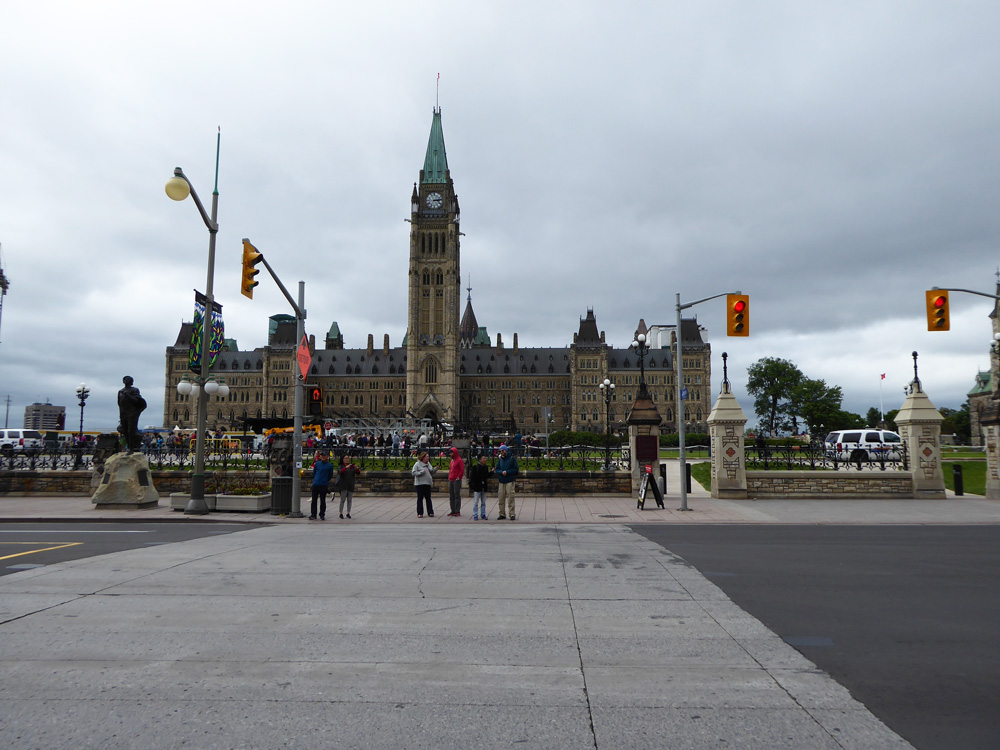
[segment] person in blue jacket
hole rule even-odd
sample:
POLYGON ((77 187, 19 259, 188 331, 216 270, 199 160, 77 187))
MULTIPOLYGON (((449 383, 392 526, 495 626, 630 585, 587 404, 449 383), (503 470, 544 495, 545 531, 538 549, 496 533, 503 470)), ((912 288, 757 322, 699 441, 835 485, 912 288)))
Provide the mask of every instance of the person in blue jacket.
POLYGON ((317 451, 314 458, 313 469, 312 495, 310 520, 317 520, 317 500, 319 500, 319 520, 325 520, 326 504, 326 497, 334 469, 333 465, 328 460, 328 454, 322 451, 317 451))
POLYGON ((505 444, 499 447, 500 456, 494 469, 494 473, 499 483, 498 492, 498 520, 504 520, 509 516, 510 520, 515 521, 515 502, 514 498, 515 482, 519 469, 516 458, 509 451, 505 444))

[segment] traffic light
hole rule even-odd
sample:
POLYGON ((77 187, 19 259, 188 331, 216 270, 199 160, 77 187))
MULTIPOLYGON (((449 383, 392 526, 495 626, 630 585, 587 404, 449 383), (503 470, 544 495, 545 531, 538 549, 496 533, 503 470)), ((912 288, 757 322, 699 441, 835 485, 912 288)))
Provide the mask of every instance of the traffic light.
POLYGON ((311 386, 308 391, 308 411, 311 416, 316 416, 321 417, 323 414, 323 389, 317 386, 311 386))
POLYGON ((727 297, 727 335, 744 337, 749 336, 749 295, 729 294, 727 297))
POLYGON ((950 331, 949 293, 948 290, 933 289, 925 292, 926 300, 927 324, 929 331, 950 331))
POLYGON ((253 278, 260 272, 255 267, 263 258, 262 254, 250 243, 248 239, 244 239, 242 278, 242 282, 241 291, 243 295, 251 299, 253 298, 253 289, 260 283, 253 278))

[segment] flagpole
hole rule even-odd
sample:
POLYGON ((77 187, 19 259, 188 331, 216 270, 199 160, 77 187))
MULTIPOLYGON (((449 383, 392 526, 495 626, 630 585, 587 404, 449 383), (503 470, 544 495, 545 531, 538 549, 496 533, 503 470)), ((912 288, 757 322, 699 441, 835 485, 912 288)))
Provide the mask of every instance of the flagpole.
POLYGON ((880 417, 882 422, 884 422, 884 411, 882 389, 882 382, 885 378, 885 374, 883 373, 880 378, 879 384, 880 396, 880 417))

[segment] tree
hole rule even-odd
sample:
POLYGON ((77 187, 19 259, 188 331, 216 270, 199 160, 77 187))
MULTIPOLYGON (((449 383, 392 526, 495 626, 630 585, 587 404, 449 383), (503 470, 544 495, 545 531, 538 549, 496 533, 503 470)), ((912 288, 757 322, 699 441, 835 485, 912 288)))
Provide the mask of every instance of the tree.
POLYGON ((885 413, 885 417, 884 417, 886 424, 889 429, 898 433, 898 427, 895 423, 895 419, 899 412, 899 409, 894 409, 885 413))
POLYGON ((810 435, 816 436, 832 430, 840 418, 843 395, 842 390, 839 386, 827 386, 824 380, 804 378, 793 388, 789 404, 791 413, 800 417, 805 421, 810 435))
POLYGON ((967 399, 962 406, 952 417, 956 436, 962 444, 971 444, 971 438, 970 405, 967 399))
POLYGON ((876 428, 881 420, 882 418, 880 411, 874 407, 870 407, 866 414, 865 421, 865 425, 870 428, 876 428))
POLYGON ((754 399, 754 409, 761 421, 761 426, 772 435, 784 426, 792 415, 790 408, 794 388, 803 381, 803 373, 791 362, 782 358, 764 357, 748 367, 747 391, 754 399))

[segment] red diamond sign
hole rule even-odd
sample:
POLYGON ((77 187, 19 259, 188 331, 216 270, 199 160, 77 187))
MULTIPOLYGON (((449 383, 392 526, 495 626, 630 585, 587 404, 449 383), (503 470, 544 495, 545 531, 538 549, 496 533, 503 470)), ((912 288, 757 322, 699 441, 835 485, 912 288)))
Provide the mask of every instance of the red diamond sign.
POLYGON ((305 380, 311 363, 311 354, 309 350, 308 343, 305 335, 303 335, 296 354, 297 363, 298 362, 302 380, 305 380))
POLYGON ((730 446, 726 452, 726 454, 731 460, 733 456, 734 456, 736 452, 734 448, 730 446))

